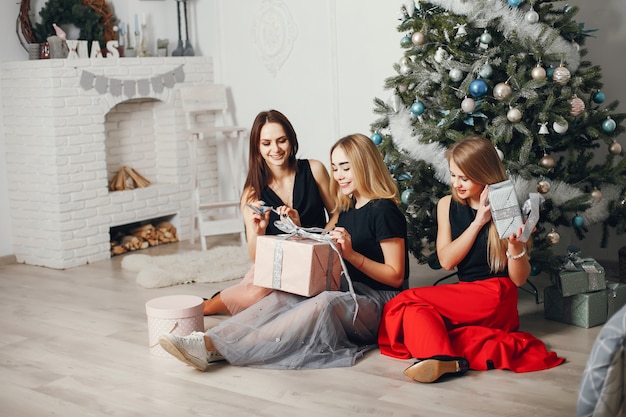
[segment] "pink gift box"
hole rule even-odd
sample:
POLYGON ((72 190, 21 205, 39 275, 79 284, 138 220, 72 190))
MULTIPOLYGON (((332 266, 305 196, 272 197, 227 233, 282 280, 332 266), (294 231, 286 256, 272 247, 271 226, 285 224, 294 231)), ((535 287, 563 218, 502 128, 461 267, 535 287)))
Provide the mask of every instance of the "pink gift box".
POLYGON ((254 284, 263 287, 276 289, 291 293, 309 297, 316 295, 325 290, 336 290, 340 289, 341 271, 341 263, 338 255, 328 243, 298 236, 276 235, 278 236, 257 236, 256 250, 254 284))
POLYGON ((195 331, 204 331, 203 300, 201 297, 186 295, 173 295, 156 298, 148 301, 145 305, 148 322, 148 333, 150 353, 156 356, 165 357, 173 357, 159 346, 158 339, 162 334, 169 333, 179 336, 186 336, 195 331))

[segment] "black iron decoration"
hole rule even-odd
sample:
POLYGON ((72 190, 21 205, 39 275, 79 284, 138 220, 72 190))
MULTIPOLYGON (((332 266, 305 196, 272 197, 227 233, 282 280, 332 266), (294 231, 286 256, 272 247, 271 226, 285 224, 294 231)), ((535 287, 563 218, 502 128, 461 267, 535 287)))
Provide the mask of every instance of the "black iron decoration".
POLYGON ((189 39, 188 22, 187 4, 187 0, 176 0, 177 8, 178 32, 178 44, 176 48, 172 53, 172 56, 195 56, 194 50, 189 39), (180 11, 181 1, 183 4, 184 14, 185 36, 185 43, 183 47, 182 33, 181 10, 180 11))

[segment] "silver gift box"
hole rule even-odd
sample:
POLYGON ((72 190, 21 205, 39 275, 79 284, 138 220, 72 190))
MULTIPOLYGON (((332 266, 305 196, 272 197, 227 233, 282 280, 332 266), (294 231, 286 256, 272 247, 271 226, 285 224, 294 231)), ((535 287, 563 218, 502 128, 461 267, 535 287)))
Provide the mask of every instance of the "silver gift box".
POLYGON ((500 238, 508 238, 512 233, 516 233, 519 227, 523 225, 523 220, 520 207, 513 184, 509 179, 498 183, 489 185, 488 192, 488 198, 493 219, 500 238))

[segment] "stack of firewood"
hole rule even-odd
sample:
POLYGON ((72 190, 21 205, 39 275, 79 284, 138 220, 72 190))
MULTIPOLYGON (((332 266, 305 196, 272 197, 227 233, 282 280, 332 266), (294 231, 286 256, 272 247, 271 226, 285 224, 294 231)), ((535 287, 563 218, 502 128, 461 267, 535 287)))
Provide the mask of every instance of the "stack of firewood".
POLYGON ((131 190, 129 189, 142 188, 147 187, 151 183, 132 168, 124 166, 120 169, 111 181, 109 185, 110 191, 131 190))
POLYGON ((150 224, 136 227, 129 230, 129 234, 120 233, 111 240, 111 256, 122 254, 128 252, 168 243, 178 242, 177 229, 168 222, 163 221, 154 225, 150 224))

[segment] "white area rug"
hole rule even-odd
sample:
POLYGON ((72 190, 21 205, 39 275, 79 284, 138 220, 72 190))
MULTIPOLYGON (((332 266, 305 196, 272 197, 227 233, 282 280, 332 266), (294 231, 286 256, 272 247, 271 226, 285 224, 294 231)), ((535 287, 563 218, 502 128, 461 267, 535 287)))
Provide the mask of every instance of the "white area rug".
POLYGON ((124 270, 138 272, 136 282, 141 286, 147 288, 158 288, 182 284, 197 283, 214 283, 242 278, 252 265, 247 252, 247 246, 220 246, 204 251, 193 251, 169 255, 154 256, 139 254, 127 254, 122 260, 121 265, 124 270))

